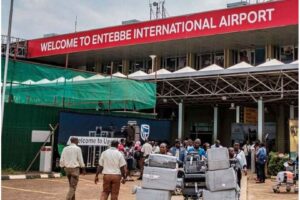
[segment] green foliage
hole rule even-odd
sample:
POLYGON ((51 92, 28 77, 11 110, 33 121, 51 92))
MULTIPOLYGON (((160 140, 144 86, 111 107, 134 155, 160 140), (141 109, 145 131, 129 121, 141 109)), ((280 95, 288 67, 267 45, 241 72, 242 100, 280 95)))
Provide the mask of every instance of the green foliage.
POLYGON ((277 152, 271 152, 269 153, 268 170, 268 174, 272 176, 276 176, 278 172, 286 170, 285 169, 283 164, 287 161, 290 159, 289 158, 288 154, 280 154, 277 152))

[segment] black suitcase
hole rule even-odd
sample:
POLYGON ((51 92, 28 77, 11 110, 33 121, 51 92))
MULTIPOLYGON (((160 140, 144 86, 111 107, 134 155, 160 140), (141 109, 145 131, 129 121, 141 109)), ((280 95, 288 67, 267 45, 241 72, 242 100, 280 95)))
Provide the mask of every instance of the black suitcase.
POLYGON ((202 173, 206 171, 206 165, 205 161, 202 161, 200 155, 197 153, 188 153, 186 157, 185 158, 184 165, 184 169, 185 173, 189 174, 194 173, 202 173))

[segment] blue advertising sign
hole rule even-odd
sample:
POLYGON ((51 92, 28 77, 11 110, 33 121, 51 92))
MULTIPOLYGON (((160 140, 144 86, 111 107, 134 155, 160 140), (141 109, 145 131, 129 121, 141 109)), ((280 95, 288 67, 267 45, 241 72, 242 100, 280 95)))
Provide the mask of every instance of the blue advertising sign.
POLYGON ((91 135, 91 133, 97 133, 96 135, 100 137, 115 137, 119 138, 124 137, 126 127, 134 121, 136 125, 143 128, 143 132, 144 136, 148 136, 150 140, 154 140, 161 141, 170 140, 171 134, 171 120, 160 120, 130 117, 104 115, 86 114, 71 112, 61 112, 60 115, 59 128, 58 139, 58 143, 66 144, 70 136, 95 136, 95 134, 91 135), (147 126, 142 126, 140 125, 149 125, 147 126), (150 133, 150 127, 151 129, 151 136, 150 133))

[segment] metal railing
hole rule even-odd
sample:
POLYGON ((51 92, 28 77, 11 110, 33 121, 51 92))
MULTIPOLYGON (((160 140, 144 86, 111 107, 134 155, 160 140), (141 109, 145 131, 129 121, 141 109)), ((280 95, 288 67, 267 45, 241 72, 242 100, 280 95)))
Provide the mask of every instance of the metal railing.
MULTIPOLYGON (((10 57, 19 58, 26 58, 27 54, 27 41, 24 39, 13 37, 11 37, 10 40, 9 55, 10 57)), ((1 54, 4 55, 6 51, 7 43, 7 36, 5 35, 1 35, 1 54)))

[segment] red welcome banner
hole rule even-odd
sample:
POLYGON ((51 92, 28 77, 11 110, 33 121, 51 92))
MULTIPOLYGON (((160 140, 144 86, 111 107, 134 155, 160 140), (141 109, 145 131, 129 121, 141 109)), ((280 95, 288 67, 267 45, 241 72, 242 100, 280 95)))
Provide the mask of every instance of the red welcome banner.
POLYGON ((294 25, 298 25, 298 0, 281 0, 278 1, 220 10, 208 12, 175 17, 132 24, 99 29, 80 32, 67 34, 46 38, 37 39, 28 41, 28 58, 32 58, 46 56, 71 53, 85 51, 131 45, 165 41, 197 37, 235 32, 263 29, 283 26, 294 25))

